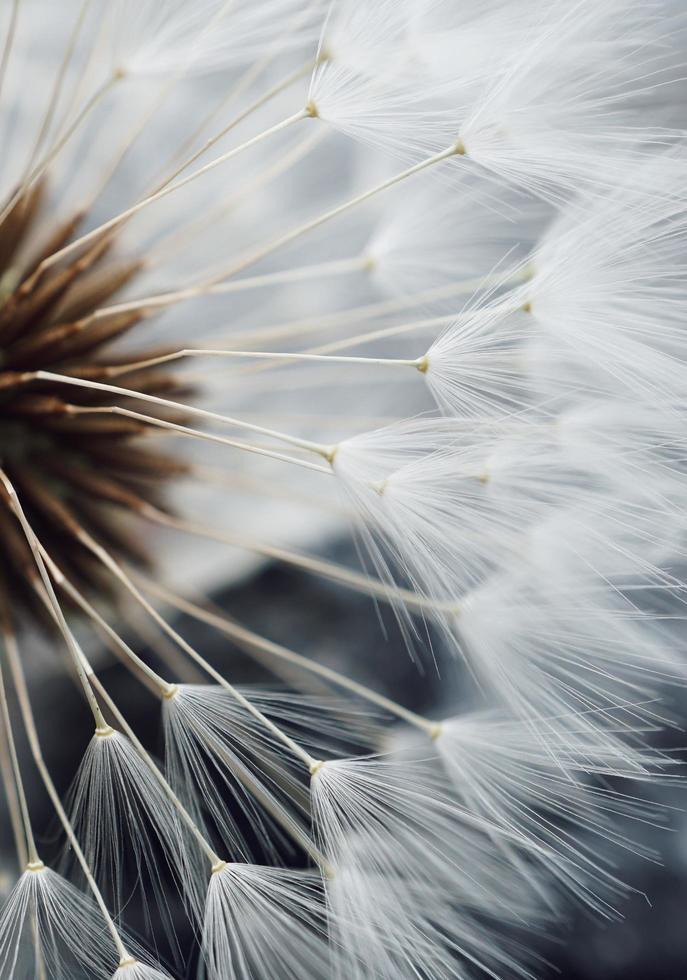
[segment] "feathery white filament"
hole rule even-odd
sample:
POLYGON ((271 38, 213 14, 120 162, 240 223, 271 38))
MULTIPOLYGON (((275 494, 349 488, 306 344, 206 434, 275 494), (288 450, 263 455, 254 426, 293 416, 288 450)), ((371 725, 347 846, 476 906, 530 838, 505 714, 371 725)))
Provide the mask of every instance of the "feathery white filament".
POLYGON ((316 980, 329 974, 331 953, 328 942, 322 885, 317 873, 245 864, 227 864, 212 875, 208 891, 203 934, 203 945, 211 980, 222 980, 229 975, 239 980, 252 980, 257 976, 269 980, 316 980))

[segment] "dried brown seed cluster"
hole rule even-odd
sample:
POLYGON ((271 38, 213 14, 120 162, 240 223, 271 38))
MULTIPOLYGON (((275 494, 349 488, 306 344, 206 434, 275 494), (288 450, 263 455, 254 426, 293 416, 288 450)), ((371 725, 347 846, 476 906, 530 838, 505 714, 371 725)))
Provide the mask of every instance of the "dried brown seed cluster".
MULTIPOLYGON (((72 239, 84 216, 78 213, 43 238, 38 247, 30 251, 31 241, 39 237, 44 186, 39 183, 19 197, 0 224, 0 464, 15 487, 35 533, 58 565, 80 589, 104 588, 102 568, 90 552, 79 545, 75 534, 82 527, 117 556, 145 562, 145 550, 127 525, 125 511, 137 511, 148 502, 161 507, 165 481, 185 470, 183 462, 140 445, 141 437, 150 431, 143 422, 105 412, 90 414, 83 409, 122 407, 141 408, 111 394, 34 379, 33 372, 44 370, 70 377, 107 382, 111 367, 132 364, 131 371, 118 372, 118 384, 136 391, 182 397, 181 385, 170 372, 136 367, 136 362, 163 353, 144 349, 129 361, 111 349, 112 344, 137 327, 144 315, 139 311, 103 315, 98 310, 137 275, 141 262, 114 257, 115 236, 102 235, 76 255, 48 267, 42 261, 72 239)), ((0 588, 9 600, 40 615, 41 604, 34 591, 36 564, 4 493, 0 498, 0 588)))

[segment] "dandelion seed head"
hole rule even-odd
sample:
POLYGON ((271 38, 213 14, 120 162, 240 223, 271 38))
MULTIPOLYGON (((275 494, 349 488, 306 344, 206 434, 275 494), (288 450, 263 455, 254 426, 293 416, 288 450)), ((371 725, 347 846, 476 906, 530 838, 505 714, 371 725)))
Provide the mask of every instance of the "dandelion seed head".
MULTIPOLYGON (((211 980, 533 977, 541 968, 524 946, 557 929, 571 901, 600 918, 615 918, 637 886, 624 862, 659 860, 637 830, 664 824, 669 811, 650 802, 654 789, 677 779, 673 756, 651 742, 673 719, 660 702, 683 679, 685 207, 684 150, 684 14, 669 0, 579 0, 575 3, 310 0, 64 0, 11 0, 0 15, 0 767, 19 875, 0 911, 0 974, 10 980, 150 980, 185 975, 196 960, 211 980), (285 646, 281 623, 261 611, 253 628, 206 596, 267 562, 284 564, 392 607, 402 650, 361 651, 336 620, 322 649, 285 646), (66 726, 84 754, 63 802, 41 747, 49 738, 61 750, 66 726), (36 721, 33 702, 66 666, 91 717, 55 704, 36 721), (57 817, 60 841, 38 828, 30 766, 35 767, 57 817), (406 703, 406 651, 419 669, 415 702, 428 701, 425 714, 406 703), (165 759, 158 762, 147 740, 160 711, 165 759), (106 647, 129 677, 110 691, 106 647), (349 565, 331 557, 332 540, 353 541, 349 565), (39 664, 32 635, 45 626, 49 656, 39 664), (240 680, 249 657, 259 683, 240 680), (209 655, 205 630, 221 639, 209 655)), ((304 623, 308 605, 294 602, 289 615, 304 623)))

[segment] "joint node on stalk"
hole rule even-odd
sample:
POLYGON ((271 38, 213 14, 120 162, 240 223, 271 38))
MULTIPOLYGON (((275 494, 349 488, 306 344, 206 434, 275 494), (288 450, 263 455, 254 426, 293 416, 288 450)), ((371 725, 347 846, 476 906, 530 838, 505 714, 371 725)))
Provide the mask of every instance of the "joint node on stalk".
POLYGON ((377 260, 374 255, 368 254, 362 255, 362 267, 364 272, 369 273, 374 272, 377 266, 377 260))
POLYGON ((384 479, 384 480, 373 483, 372 486, 374 490, 380 497, 383 496, 388 486, 388 479, 384 479))
POLYGON ((442 723, 435 723, 429 730, 429 736, 432 741, 436 741, 440 738, 443 733, 443 727, 442 723))
POLYGON ((115 730, 111 726, 107 725, 103 727, 97 727, 95 730, 95 735, 99 738, 106 738, 110 737, 115 734, 115 730))
POLYGON ((522 312, 527 313, 532 313, 532 305, 531 301, 527 301, 527 302, 523 304, 521 308, 522 312))
POLYGON ((309 100, 306 105, 304 110, 307 117, 312 118, 319 118, 319 111, 316 104, 313 100, 309 100))
POLYGON ((420 373, 425 374, 427 373, 430 365, 429 358, 427 354, 426 354, 416 360, 415 365, 416 368, 420 373))
POLYGON ((175 698, 179 693, 179 686, 176 684, 170 684, 163 690, 162 695, 165 700, 171 700, 175 698))
POLYGON ((211 871, 213 875, 222 872, 227 866, 227 862, 222 860, 218 860, 212 867, 211 871))
POLYGON ((323 455, 327 462, 332 466, 334 462, 338 451, 338 445, 334 445, 326 448, 323 455))
POLYGON ((41 860, 38 860, 27 863, 25 870, 32 873, 39 873, 44 870, 45 866, 41 860))
POLYGON ((113 75, 113 81, 117 82, 121 81, 126 78, 128 73, 127 69, 123 66, 119 66, 114 70, 113 75))
POLYGON ((309 769, 311 777, 315 777, 321 770, 325 766, 325 761, 321 760, 314 760, 311 764, 309 769))
POLYGON ((128 956, 119 960, 119 969, 131 967, 137 965, 137 960, 132 957, 128 956))
POLYGON ((454 155, 460 156, 464 156, 467 154, 467 150, 462 138, 459 138, 454 145, 453 150, 454 155))

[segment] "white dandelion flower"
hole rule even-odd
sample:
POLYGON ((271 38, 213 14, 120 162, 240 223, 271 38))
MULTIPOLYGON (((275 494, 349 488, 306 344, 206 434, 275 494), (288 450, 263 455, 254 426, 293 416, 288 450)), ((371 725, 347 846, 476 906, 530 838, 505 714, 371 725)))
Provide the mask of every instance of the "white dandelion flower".
POLYGON ((160 961, 226 980, 532 977, 542 971, 523 947, 559 925, 569 898, 607 917, 636 886, 624 860, 657 857, 636 832, 668 813, 639 799, 673 776, 672 757, 651 747, 655 733, 678 722, 660 702, 684 677, 685 238, 684 196, 684 12, 671 0, 576 0, 572 3, 310 0, 10 1, 0 9, 0 650, 18 709, 0 671, 0 776, 20 874, 0 919, 0 973, 9 980, 90 977, 159 980, 168 974, 127 935, 141 935, 160 961), (347 651, 348 627, 333 621, 323 651, 284 647, 281 622, 258 615, 260 631, 234 621, 202 596, 269 560, 389 603, 430 690, 424 715, 405 704, 398 659, 347 651), (67 846, 71 884, 46 868, 37 852, 33 790, 14 731, 18 717, 67 846), (162 704, 166 767, 159 767, 128 720, 139 682, 162 704), (87 728, 59 702, 33 721, 33 690, 50 691, 63 654, 90 715, 87 728), (62 750, 66 726, 86 753, 63 805, 42 754, 42 736, 62 750), (189 615, 226 641, 212 661, 174 623, 189 615), (102 639, 130 677, 114 698, 102 682, 102 639), (324 553, 334 537, 362 537, 358 565, 343 564, 324 553), (40 661, 33 638, 40 623, 56 656, 40 661), (472 704, 446 697, 470 676, 472 704), (247 688, 237 649, 259 664, 247 688))

